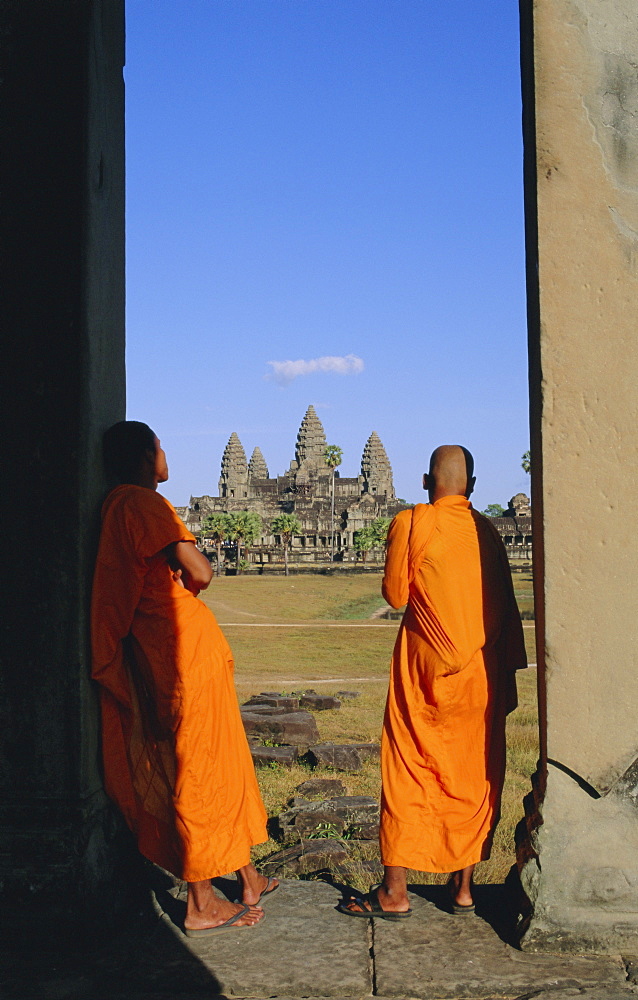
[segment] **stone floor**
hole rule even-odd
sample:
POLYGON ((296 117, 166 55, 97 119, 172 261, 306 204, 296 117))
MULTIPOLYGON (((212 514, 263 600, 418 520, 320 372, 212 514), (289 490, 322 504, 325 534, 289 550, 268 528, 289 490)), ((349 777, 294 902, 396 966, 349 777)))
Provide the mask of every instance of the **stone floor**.
MULTIPOLYGON (((263 904, 267 916, 256 928, 231 930, 203 939, 186 939, 180 929, 185 901, 164 888, 157 888, 152 902, 119 937, 96 948, 75 948, 73 942, 56 943, 38 938, 37 932, 4 944, 0 995, 5 1000, 186 1000, 222 997, 317 1000, 321 997, 444 1000, 456 998, 518 998, 616 1000, 637 995, 631 960, 619 956, 539 955, 520 952, 507 942, 502 890, 499 886, 482 887, 475 917, 455 917, 444 911, 441 886, 415 886, 412 896, 413 916, 402 924, 348 918, 334 910, 341 894, 336 886, 320 881, 287 881, 263 904)), ((232 895, 232 881, 216 879, 219 889, 232 895)))

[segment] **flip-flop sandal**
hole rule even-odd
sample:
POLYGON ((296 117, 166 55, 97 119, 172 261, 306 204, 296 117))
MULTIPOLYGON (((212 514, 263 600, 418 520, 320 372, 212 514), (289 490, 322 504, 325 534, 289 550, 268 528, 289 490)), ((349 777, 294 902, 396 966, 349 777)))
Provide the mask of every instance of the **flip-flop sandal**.
POLYGON ((409 917, 412 913, 412 908, 405 911, 385 911, 381 906, 378 899, 378 886, 370 889, 368 893, 362 896, 356 896, 347 902, 340 902, 337 907, 338 910, 348 916, 366 919, 383 919, 391 921, 398 921, 409 917), (348 905, 353 903, 361 907, 361 911, 355 911, 348 908, 348 905), (370 909, 365 908, 366 903, 369 905, 370 909))
POLYGON ((452 894, 453 888, 453 882, 451 878, 447 883, 447 888, 449 892, 450 900, 449 899, 452 914, 459 916, 469 916, 475 914, 475 904, 460 904, 456 902, 452 894))
POLYGON ((452 900, 452 911, 454 915, 461 916, 469 916, 475 913, 475 904, 469 904, 465 905, 456 903, 452 900))
POLYGON ((279 883, 272 877, 268 877, 267 885, 263 892, 262 892, 258 901, 255 905, 259 905, 264 899, 264 897, 269 896, 276 892, 279 887, 279 883))
POLYGON ((230 930, 241 930, 256 926, 255 924, 247 924, 236 927, 236 922, 246 914, 251 907, 244 905, 240 911, 221 924, 209 928, 195 929, 185 928, 185 936, 192 938, 197 938, 206 937, 221 931, 230 930))

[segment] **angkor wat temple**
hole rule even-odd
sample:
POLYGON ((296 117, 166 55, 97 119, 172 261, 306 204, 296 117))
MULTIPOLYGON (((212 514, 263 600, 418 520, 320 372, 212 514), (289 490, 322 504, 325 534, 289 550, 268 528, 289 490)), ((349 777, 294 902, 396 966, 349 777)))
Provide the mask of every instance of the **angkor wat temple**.
MULTIPOLYGON (((237 433, 232 433, 223 453, 218 496, 191 497, 189 507, 179 509, 190 530, 198 535, 203 518, 215 512, 255 511, 262 517, 263 534, 246 552, 249 561, 258 563, 279 562, 282 558, 281 539, 269 532, 270 521, 280 513, 294 513, 301 524, 301 533, 293 538, 291 560, 297 562, 331 562, 331 500, 332 474, 325 461, 326 435, 314 407, 309 405, 298 432, 294 458, 284 475, 271 477, 260 447, 255 447, 249 461, 237 433)), ((335 469, 335 544, 335 561, 355 561, 354 533, 380 518, 391 518, 406 505, 396 500, 391 466, 384 447, 376 432, 372 432, 364 446, 359 476, 343 477, 335 469)))
MULTIPOLYGON (((254 511, 261 516, 263 527, 262 536, 246 549, 245 555, 249 562, 261 564, 280 563, 283 557, 281 538, 270 532, 270 523, 279 513, 294 513, 301 525, 301 532, 292 539, 290 560, 296 563, 332 562, 331 539, 331 502, 332 474, 325 461, 326 435, 314 407, 309 405, 298 432, 294 458, 284 475, 270 477, 266 461, 259 447, 255 447, 249 461, 237 433, 233 432, 223 452, 217 496, 191 497, 189 507, 177 509, 192 532, 199 536, 202 521, 207 515, 217 512, 254 511)), ((383 445, 376 432, 372 432, 364 445, 359 476, 343 477, 335 469, 334 559, 340 562, 356 562, 357 556, 354 540, 355 533, 380 518, 391 518, 407 505, 396 499, 391 465, 383 445)), ((511 499, 504 516, 492 519, 506 545, 510 559, 531 559, 531 516, 529 500, 523 493, 511 499)), ((380 549, 370 557, 383 558, 380 549)))

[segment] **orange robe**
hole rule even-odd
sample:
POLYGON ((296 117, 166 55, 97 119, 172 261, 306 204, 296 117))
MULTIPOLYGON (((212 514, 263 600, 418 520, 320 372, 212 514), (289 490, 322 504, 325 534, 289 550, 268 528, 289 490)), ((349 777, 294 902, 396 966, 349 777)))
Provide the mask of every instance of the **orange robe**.
POLYGON ((232 653, 210 609, 174 580, 163 550, 174 541, 195 541, 169 502, 154 490, 124 484, 111 491, 104 502, 102 531, 94 580, 92 612, 93 677, 100 684, 105 788, 122 812, 144 856, 186 881, 199 881, 230 872, 250 862, 250 846, 267 840, 266 819, 234 689, 232 653))
POLYGON ((452 872, 489 857, 494 829, 498 820, 505 767, 505 717, 516 705, 515 670, 527 665, 520 617, 516 605, 506 553, 495 527, 462 496, 449 496, 398 514, 390 525, 383 589, 384 598, 395 608, 408 603, 394 648, 382 739, 382 792, 380 846, 384 864, 431 872, 452 872))

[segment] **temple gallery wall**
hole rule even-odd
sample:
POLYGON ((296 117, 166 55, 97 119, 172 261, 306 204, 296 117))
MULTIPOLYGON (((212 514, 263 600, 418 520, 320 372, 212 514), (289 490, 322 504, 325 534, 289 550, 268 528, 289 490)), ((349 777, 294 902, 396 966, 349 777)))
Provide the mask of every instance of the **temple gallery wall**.
MULTIPOLYGON (((332 516, 332 476, 324 457, 327 441, 324 427, 311 404, 301 421, 290 466, 283 475, 271 476, 261 448, 255 445, 249 461, 237 433, 232 433, 222 455, 217 496, 191 497, 189 506, 177 509, 190 530, 207 546, 201 530, 208 516, 217 513, 232 513, 247 510, 259 515, 262 526, 259 536, 245 548, 245 559, 254 565, 265 566, 283 562, 282 538, 271 530, 272 520, 282 513, 293 514, 300 525, 292 540, 291 555, 296 563, 356 562, 360 554, 357 545, 357 533, 382 519, 388 521, 407 504, 396 498, 391 463, 378 434, 373 430, 363 446, 359 475, 352 477, 341 476, 335 469, 334 490, 334 523, 332 516), (333 523, 335 532, 334 556, 331 549, 333 523)), ((523 493, 512 497, 503 516, 493 520, 512 560, 531 558, 532 530, 529 500, 523 493)), ((377 549, 377 557, 383 559, 382 543, 377 549)))
MULTIPOLYGON (((535 577, 543 755, 519 837, 524 948, 586 948, 635 951, 638 944, 638 679, 635 605, 638 537, 627 514, 637 449, 638 341, 635 335, 638 221, 638 16, 633 0, 521 0, 535 577)), ((5 0, 0 6, 4 155, 0 159, 3 316, 3 401, 9 433, 2 436, 3 501, 12 524, 28 499, 30 524, 46 525, 55 555, 36 549, 25 562, 21 531, 6 533, 5 626, 2 631, 2 783, 0 876, 14 903, 1 919, 46 925, 103 926, 125 904, 117 827, 99 781, 96 699, 88 681, 88 599, 103 485, 98 457, 101 433, 124 413, 124 186, 123 106, 124 4, 121 0, 5 0)))

